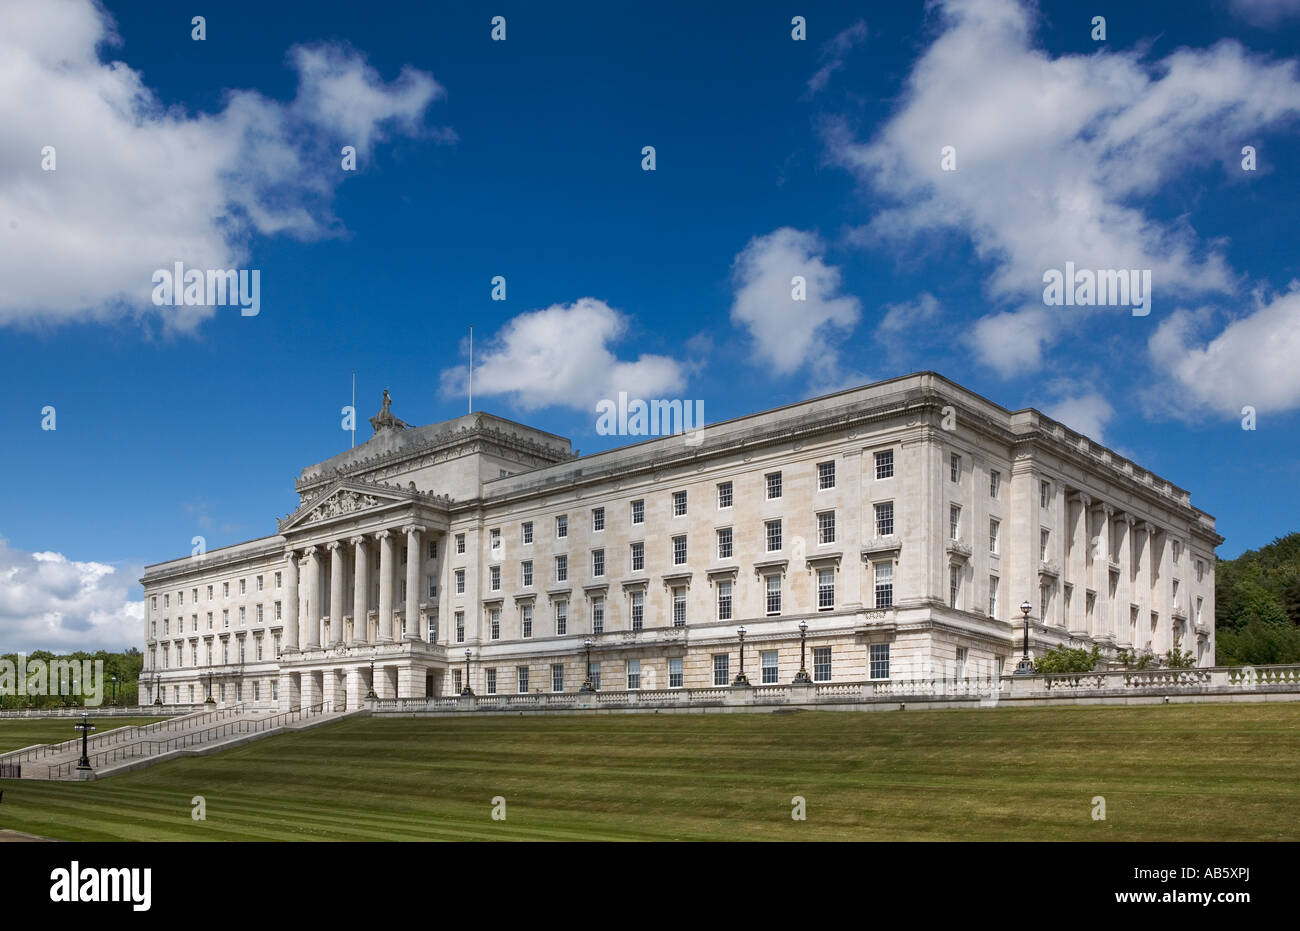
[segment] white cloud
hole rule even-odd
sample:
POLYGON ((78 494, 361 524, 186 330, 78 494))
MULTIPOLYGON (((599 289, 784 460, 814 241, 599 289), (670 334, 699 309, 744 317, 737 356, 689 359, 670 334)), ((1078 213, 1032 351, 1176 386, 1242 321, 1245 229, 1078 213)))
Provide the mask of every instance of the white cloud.
POLYGON ((1115 411, 1111 404, 1099 393, 1092 391, 1059 399, 1046 406, 1044 411, 1046 415, 1098 443, 1105 443, 1104 436, 1107 424, 1114 418, 1115 411))
POLYGON ((735 260, 732 271, 735 292, 731 315, 732 322, 746 329, 755 342, 759 358, 779 374, 789 374, 815 360, 824 365, 824 356, 835 351, 827 344, 835 331, 848 332, 860 319, 860 303, 856 297, 837 294, 841 286, 841 270, 824 262, 824 246, 815 234, 785 227, 751 240, 735 260), (792 278, 802 276, 806 283, 806 300, 794 300, 792 278))
POLYGON ((815 94, 826 87, 832 74, 843 67, 845 58, 852 49, 866 39, 868 32, 865 21, 859 19, 822 46, 819 58, 821 65, 808 81, 808 95, 815 94))
POLYGON ((1016 310, 986 316, 976 321, 971 332, 971 342, 983 362, 990 366, 1002 376, 1008 378, 1034 371, 1041 367, 1045 350, 1054 331, 1055 323, 1045 308, 1030 305, 1016 310))
MULTIPOLYGON (((1145 201, 1186 168, 1218 159, 1241 148, 1239 142, 1300 113, 1300 88, 1294 61, 1277 62, 1254 55, 1233 40, 1205 49, 1179 49, 1153 62, 1144 49, 1115 51, 1109 44, 1087 54, 1054 57, 1033 46, 1034 8, 1016 0, 942 0, 943 31, 915 63, 893 115, 870 142, 856 141, 841 123, 825 130, 830 155, 895 204, 878 212, 864 230, 867 242, 910 243, 949 229, 969 237, 979 258, 991 266, 987 289, 999 301, 1041 300, 1043 272, 1072 260, 1080 268, 1151 268, 1156 311, 1167 308, 1171 295, 1233 293, 1237 280, 1215 243, 1205 243, 1186 221, 1153 217, 1145 201), (941 148, 956 147, 957 171, 940 170, 941 148)), ((1037 361, 1060 318, 1026 311, 987 317, 975 341, 983 353, 1000 348, 1004 336, 1016 333, 1031 340, 1022 356, 1037 361)), ((983 359, 1006 372, 1024 371, 989 353, 983 359)))
POLYGON ((0 537, 0 652, 44 650, 58 652, 108 650, 115 651, 138 645, 142 636, 143 602, 128 600, 127 590, 134 580, 110 565, 96 562, 77 562, 55 552, 28 553, 10 548, 5 540, 0 537))
POLYGON ((1225 417, 1240 417, 1242 406, 1253 406, 1259 414, 1300 408, 1300 290, 1300 282, 1293 282, 1289 292, 1269 298, 1257 294, 1255 311, 1231 321, 1214 337, 1203 342, 1198 334, 1209 326, 1213 316, 1206 310, 1195 314, 1182 309, 1163 322, 1148 342, 1151 358, 1166 380, 1163 386, 1147 394, 1147 405, 1161 412, 1185 415, 1208 411, 1225 417))
POLYGON ((0 281, 0 324, 36 325, 159 313, 170 326, 190 327, 214 312, 211 308, 156 308, 150 300, 152 271, 180 261, 193 268, 243 267, 250 235, 280 233, 308 239, 332 234, 338 226, 329 209, 334 190, 346 176, 340 165, 342 145, 356 146, 361 169, 374 144, 393 132, 418 133, 425 109, 444 92, 431 76, 407 67, 389 84, 355 52, 335 46, 294 47, 287 57, 300 76, 296 99, 284 104, 248 90, 230 90, 220 112, 196 114, 162 104, 137 71, 102 57, 100 50, 117 42, 111 18, 88 0, 6 0, 0 42, 0 156, 0 281), (42 171, 41 152, 46 145, 56 148, 57 171, 42 171))
MULTIPOLYGON (((610 347, 627 333, 628 319, 601 300, 585 297, 571 304, 554 306, 513 317, 482 349, 476 347, 474 366, 474 395, 506 397, 524 411, 557 405, 592 412, 600 399, 615 399, 621 390, 631 398, 653 399, 673 396, 684 385, 686 368, 682 363, 663 355, 643 354, 632 360, 619 360, 610 347)), ((442 372, 442 388, 445 393, 465 395, 468 367, 458 366, 442 372)))
POLYGON ((1255 26, 1270 26, 1289 18, 1300 16, 1300 0, 1230 0, 1229 5, 1235 14, 1255 26))

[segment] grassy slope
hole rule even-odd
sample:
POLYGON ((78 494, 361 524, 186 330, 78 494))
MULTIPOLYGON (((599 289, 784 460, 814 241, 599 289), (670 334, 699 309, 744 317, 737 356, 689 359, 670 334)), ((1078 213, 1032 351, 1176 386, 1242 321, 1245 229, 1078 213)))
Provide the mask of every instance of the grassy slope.
POLYGON ((918 712, 472 718, 468 719, 353 719, 206 757, 176 761, 86 785, 5 781, 0 826, 65 839, 353 839, 683 839, 752 840, 1111 839, 1300 839, 1300 703, 918 712), (807 822, 790 819, 793 795, 807 798, 807 822), (207 821, 191 820, 190 798, 206 797, 207 821), (491 798, 507 798, 507 821, 491 820, 491 798), (1091 798, 1106 797, 1107 821, 1091 820, 1091 798))
MULTIPOLYGON (((0 753, 44 743, 57 743, 81 735, 73 726, 80 722, 80 718, 32 718, 28 719, 0 719, 0 753)), ((97 718, 92 715, 91 722, 96 728, 92 735, 125 726, 149 724, 162 719, 154 717, 103 717, 97 718)))

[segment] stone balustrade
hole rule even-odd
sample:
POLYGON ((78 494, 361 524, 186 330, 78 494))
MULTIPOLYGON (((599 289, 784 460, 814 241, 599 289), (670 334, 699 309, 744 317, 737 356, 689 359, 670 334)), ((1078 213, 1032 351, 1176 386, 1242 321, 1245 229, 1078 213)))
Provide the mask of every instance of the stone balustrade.
POLYGON ((367 706, 373 714, 438 714, 471 711, 520 711, 645 710, 706 708, 763 710, 781 706, 844 708, 924 703, 928 706, 1076 702, 1128 704, 1137 701, 1161 702, 1174 697, 1181 701, 1250 700, 1300 700, 1300 665, 1279 666, 1100 671, 1080 674, 954 678, 932 677, 828 683, 582 692, 546 692, 411 699, 368 699, 367 706))

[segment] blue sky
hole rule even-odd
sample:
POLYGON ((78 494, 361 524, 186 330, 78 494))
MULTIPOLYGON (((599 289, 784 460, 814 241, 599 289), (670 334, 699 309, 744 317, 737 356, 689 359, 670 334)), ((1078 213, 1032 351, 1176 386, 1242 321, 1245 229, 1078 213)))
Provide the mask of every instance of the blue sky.
POLYGON ((595 434, 594 401, 614 394, 701 399, 712 421, 915 370, 934 369, 1010 408, 1041 408, 1192 492, 1193 503, 1217 516, 1225 558, 1297 529, 1300 380, 1300 255, 1296 248, 1300 3, 1283 0, 1126 4, 955 0, 939 4, 539 4, 456 5, 219 3, 205 6, 206 40, 192 40, 190 14, 166 2, 17 1, 1 10, 0 115, 0 393, 1 477, 10 494, 0 516, 0 567, 14 583, 0 599, 0 647, 130 640, 141 566, 187 553, 195 533, 214 547, 274 532, 274 518, 293 508, 296 472, 349 445, 339 421, 356 370, 359 442, 386 386, 400 418, 422 424, 462 414, 466 331, 476 328, 476 406, 571 437, 587 453, 618 442, 595 434), (261 313, 152 306, 149 274, 173 263, 261 270, 261 313), (1152 313, 1043 306, 1041 272, 1069 260, 1081 267, 1153 269, 1152 313), (809 278, 809 301, 790 304, 791 273, 809 278), (940 172, 940 146, 956 146, 957 171, 940 172), (339 149, 357 146, 358 171, 341 171, 339 149), (506 41, 490 41, 491 16, 506 16, 506 41), (506 277, 507 301, 490 300, 494 275, 506 277), (1257 430, 1241 429, 1242 406, 1257 408, 1257 430), (807 40, 792 40, 792 15, 806 17, 807 40), (1257 170, 1242 170, 1242 145, 1256 147, 1257 170), (56 407, 57 430, 41 430, 43 406, 56 407), (56 147, 57 169, 41 171, 43 146, 56 147), (1106 16, 1106 41, 1091 38, 1093 15, 1106 16), (644 145, 656 147, 656 171, 641 170, 644 145))

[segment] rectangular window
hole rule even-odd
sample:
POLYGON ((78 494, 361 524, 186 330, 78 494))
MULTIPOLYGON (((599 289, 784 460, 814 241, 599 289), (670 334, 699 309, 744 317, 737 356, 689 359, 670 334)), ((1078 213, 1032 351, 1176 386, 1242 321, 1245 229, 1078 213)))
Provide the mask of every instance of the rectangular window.
POLYGON ((720 510, 733 507, 733 483, 729 481, 717 484, 717 505, 720 510))
POLYGON ((605 610, 605 601, 603 597, 597 597, 592 600, 592 629, 593 633, 603 633, 604 628, 605 610))
POLYGON ((644 571, 644 542, 638 542, 630 544, 631 571, 637 572, 644 571))
POLYGON ((876 537, 886 537, 894 535, 894 507, 893 502, 885 502, 874 505, 875 529, 876 537))
POLYGON ((673 552, 673 565, 685 565, 687 561, 687 539, 686 535, 677 535, 672 538, 673 552))
POLYGON ((490 590, 494 592, 501 590, 501 566, 489 566, 490 584, 490 590))
POLYGON ((1203 561, 1197 559, 1195 566, 1196 578, 1198 582, 1203 581, 1204 571, 1205 565, 1203 561))
MULTIPOLYGON (((256 607, 256 623, 259 625, 263 623, 264 617, 263 605, 259 603, 256 607)), ((197 616, 195 616, 195 628, 197 631, 197 616)))
POLYGON ((779 670, 778 663, 778 651, 773 650, 769 651, 762 651, 760 654, 761 680, 762 684, 774 684, 778 683, 779 670))
POLYGON ((954 505, 950 505, 950 538, 955 541, 960 540, 960 520, 961 510, 960 506, 954 505))
POLYGON ((993 469, 990 473, 990 497, 996 499, 999 497, 1001 476, 1000 471, 993 469))
POLYGON ((246 594, 246 578, 241 578, 239 581, 239 594, 242 595, 246 594))
POLYGON ((778 519, 776 520, 770 520, 765 522, 765 531, 766 547, 768 552, 777 552, 781 550, 782 546, 782 521, 778 519))
POLYGON ((827 568, 818 570, 818 609, 824 611, 833 609, 835 604, 835 570, 827 568))
POLYGON ((644 615, 644 593, 640 591, 634 591, 631 597, 631 622, 632 630, 637 631, 643 629, 644 615))
POLYGON ((557 539, 567 538, 567 532, 568 528, 567 521, 567 515, 560 515, 555 518, 556 536, 557 539))
POLYGON ((489 617, 490 639, 495 640, 499 640, 501 636, 500 609, 494 608, 489 610, 489 617))
POLYGON ((890 675, 889 665, 890 657, 890 644, 870 644, 870 675, 872 679, 888 679, 890 675))
POLYGON ((454 615, 456 635, 456 642, 461 643, 465 642, 465 617, 463 611, 457 611, 454 615))
POLYGON ((427 560, 436 560, 438 557, 438 541, 434 540, 429 540, 427 543, 427 560))
POLYGON ((517 692, 523 695, 529 691, 529 666, 521 666, 517 668, 517 692))
POLYGON ((1040 508, 1046 508, 1049 506, 1050 498, 1050 483, 1046 481, 1040 481, 1040 508))
POLYGON ((534 542, 533 533, 533 521, 524 521, 521 526, 521 540, 523 545, 530 545, 534 542))
POLYGON ((732 620, 732 583, 729 581, 719 581, 717 587, 717 620, 722 621, 732 620))
POLYGON ((1048 550, 1050 539, 1050 531, 1046 529, 1040 529, 1040 562, 1046 562, 1048 558, 1048 550))
MULTIPOLYGON (((229 598, 229 582, 225 581, 223 584, 223 598, 229 598)), ((164 607, 166 607, 166 596, 164 596, 164 607)))
POLYGON ((875 609, 891 608, 893 604, 893 561, 878 561, 873 564, 874 573, 875 609))
POLYGON ((683 586, 677 586, 672 589, 673 609, 673 623, 674 627, 682 627, 686 625, 687 621, 687 611, 686 588, 683 586))
POLYGON ((813 649, 813 658, 814 666, 813 675, 814 681, 823 682, 832 680, 832 647, 818 647, 813 649))
POLYGON ((567 555, 555 556, 555 581, 560 582, 567 581, 567 555))
POLYGON ((766 493, 766 498, 770 500, 782 498, 782 476, 781 472, 772 472, 765 475, 766 493))
POLYGON ((818 541, 819 545, 834 543, 836 538, 835 515, 835 511, 826 511, 817 513, 818 531, 818 541))
POLYGON ((687 513, 687 491, 678 491, 673 493, 673 517, 685 516, 687 513))
POLYGON ((564 689, 564 668, 563 664, 557 663, 551 665, 551 687, 553 692, 562 692, 564 689))
POLYGON ((501 533, 500 528, 491 528, 489 531, 489 544, 491 550, 498 550, 501 546, 501 533))
POLYGON ((605 550, 601 548, 592 551, 592 576, 598 578, 605 576, 605 550))
POLYGON ((992 554, 998 554, 998 549, 1000 525, 999 521, 990 518, 989 531, 989 552, 992 554))
POLYGON ((592 528, 592 532, 601 532, 605 530, 605 507, 594 507, 591 512, 592 528))
POLYGON ((463 554, 466 552, 465 533, 459 533, 455 535, 455 550, 456 554, 463 554))
POLYGON ((669 658, 669 688, 681 688, 683 685, 683 660, 679 657, 669 658))
POLYGON ((999 576, 989 576, 989 583, 988 615, 995 619, 998 615, 998 600, 999 576))
POLYGON ((495 668, 485 668, 485 690, 487 694, 492 695, 497 694, 497 677, 495 668))
POLYGON ((526 560, 521 562, 521 587, 533 587, 533 564, 532 560, 526 560))
POLYGON ((834 488, 836 483, 836 473, 834 460, 817 464, 818 480, 818 490, 826 490, 834 488))
POLYGON ((598 662, 594 662, 589 665, 589 677, 594 688, 599 690, 601 686, 601 664, 598 662))
POLYGON ((627 690, 640 690, 640 659, 632 659, 627 661, 627 690))
POLYGON ((962 460, 960 455, 953 452, 950 456, 950 478, 952 482, 959 483, 961 479, 962 460))
POLYGON ((528 639, 532 638, 533 628, 533 605, 531 602, 523 605, 521 609, 521 634, 523 638, 528 639))
POLYGON ((644 523, 644 499, 636 499, 631 502, 631 524, 636 525, 644 523))
MULTIPOLYGON (((229 609, 223 609, 222 613, 223 623, 223 629, 229 629, 229 609)), ((166 630, 163 632, 166 633, 166 630)))
POLYGON ((259 574, 256 578, 256 590, 259 592, 263 591, 263 576, 259 574))
MULTIPOLYGON (((206 618, 207 624, 206 629, 210 631, 213 629, 213 612, 206 612, 206 618)), ((281 620, 280 607, 280 603, 276 602, 276 619, 281 620)))
POLYGON ((955 608, 959 607, 960 584, 961 572, 959 566, 950 566, 950 607, 955 608))
POLYGON ((964 647, 956 647, 955 676, 958 679, 965 678, 965 674, 968 657, 968 648, 964 647))
POLYGON ((561 599, 554 602, 555 622, 555 634, 559 636, 567 635, 567 600, 561 599))
POLYGON ((713 654, 713 684, 716 686, 726 686, 730 684, 729 669, 729 654, 713 654))
POLYGON ((779 615, 781 611, 781 576, 775 574, 766 576, 766 615, 771 616, 779 615))
POLYGON ((244 627, 246 624, 246 607, 242 606, 238 609, 239 613, 239 626, 244 627))
POLYGON ((465 594, 465 569, 457 569, 455 572, 455 588, 456 594, 465 594))
POLYGON ((721 528, 716 531, 717 539, 717 556, 719 560, 724 560, 733 558, 733 535, 732 528, 721 528))
POLYGON ((880 480, 887 479, 893 477, 894 473, 894 453, 892 449, 876 452, 874 455, 875 471, 875 479, 880 480))
MULTIPOLYGON (((277 571, 274 575, 274 586, 276 590, 282 589, 282 573, 277 571)), ((211 594, 209 586, 209 600, 211 594)))

